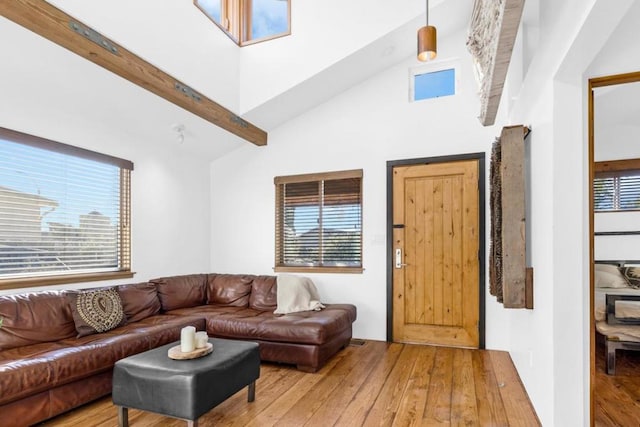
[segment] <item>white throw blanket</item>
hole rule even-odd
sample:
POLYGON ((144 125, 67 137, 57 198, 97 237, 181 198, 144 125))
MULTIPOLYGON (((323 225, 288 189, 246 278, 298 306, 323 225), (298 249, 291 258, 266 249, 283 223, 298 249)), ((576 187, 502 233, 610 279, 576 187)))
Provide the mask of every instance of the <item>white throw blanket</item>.
POLYGON ((303 311, 317 311, 326 307, 321 303, 317 289, 314 284, 309 278, 295 275, 282 274, 277 277, 277 308, 273 314, 285 314, 303 311))

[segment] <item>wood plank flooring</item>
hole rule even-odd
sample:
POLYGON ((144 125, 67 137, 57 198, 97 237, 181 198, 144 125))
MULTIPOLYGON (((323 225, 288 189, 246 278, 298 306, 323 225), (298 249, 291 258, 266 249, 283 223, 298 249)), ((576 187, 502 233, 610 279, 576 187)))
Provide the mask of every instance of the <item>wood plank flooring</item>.
POLYGON ((640 426, 640 352, 618 351, 616 361, 616 374, 612 376, 606 374, 605 350, 603 343, 598 342, 596 349, 596 380, 594 397, 595 403, 594 419, 597 427, 640 426))
MULTIPOLYGON (((199 426, 425 426, 440 425, 509 426, 540 426, 539 422, 508 353, 495 351, 473 350, 385 343, 367 340, 363 346, 350 345, 332 358, 324 368, 315 374, 303 373, 292 367, 272 364, 263 364, 256 388, 256 401, 248 404, 246 388, 200 418, 199 426)), ((117 409, 113 405, 109 396, 43 423, 48 426, 117 426, 117 409)), ((136 410, 129 410, 129 421, 132 426, 184 426, 186 422, 136 410)))

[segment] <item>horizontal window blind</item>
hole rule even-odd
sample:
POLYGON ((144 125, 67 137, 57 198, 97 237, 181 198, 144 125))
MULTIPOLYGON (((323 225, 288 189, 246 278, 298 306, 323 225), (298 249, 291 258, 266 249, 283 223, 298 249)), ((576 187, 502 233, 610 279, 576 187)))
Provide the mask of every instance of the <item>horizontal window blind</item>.
POLYGON ((611 211, 634 210, 640 209, 640 170, 625 170, 608 172, 596 173, 594 181, 594 207, 596 211, 611 211))
POLYGON ((0 279, 19 277, 34 277, 64 274, 126 271, 130 270, 129 219, 129 174, 133 166, 130 162, 46 140, 38 147, 38 138, 26 135, 22 137, 13 131, 0 132, 0 279))
POLYGON ((275 179, 276 187, 276 267, 321 268, 362 268, 362 170, 322 174, 303 175, 294 177, 279 177, 275 179))

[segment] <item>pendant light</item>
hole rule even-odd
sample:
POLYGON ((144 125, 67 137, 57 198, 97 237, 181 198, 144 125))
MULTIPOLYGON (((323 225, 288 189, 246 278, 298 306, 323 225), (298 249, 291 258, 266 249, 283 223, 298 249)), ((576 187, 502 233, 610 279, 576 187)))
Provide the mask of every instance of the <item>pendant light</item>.
POLYGON ((437 52, 436 27, 429 26, 429 1, 426 0, 426 25, 418 30, 417 37, 417 56, 419 61, 428 61, 436 58, 437 52))

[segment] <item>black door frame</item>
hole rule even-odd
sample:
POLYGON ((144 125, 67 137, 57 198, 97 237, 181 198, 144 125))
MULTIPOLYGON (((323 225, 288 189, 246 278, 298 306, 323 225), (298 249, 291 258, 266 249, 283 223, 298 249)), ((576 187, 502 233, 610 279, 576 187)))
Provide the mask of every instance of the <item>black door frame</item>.
POLYGON ((479 193, 478 197, 479 227, 479 250, 478 254, 479 262, 479 275, 478 279, 479 289, 479 349, 485 349, 485 297, 486 273, 485 262, 486 244, 485 225, 486 217, 485 212, 486 206, 485 199, 486 175, 485 166, 486 152, 481 152, 473 153, 422 158, 387 161, 387 341, 392 343, 393 339, 393 248, 393 173, 394 167, 413 165, 445 163, 468 160, 478 160, 478 187, 479 193))

